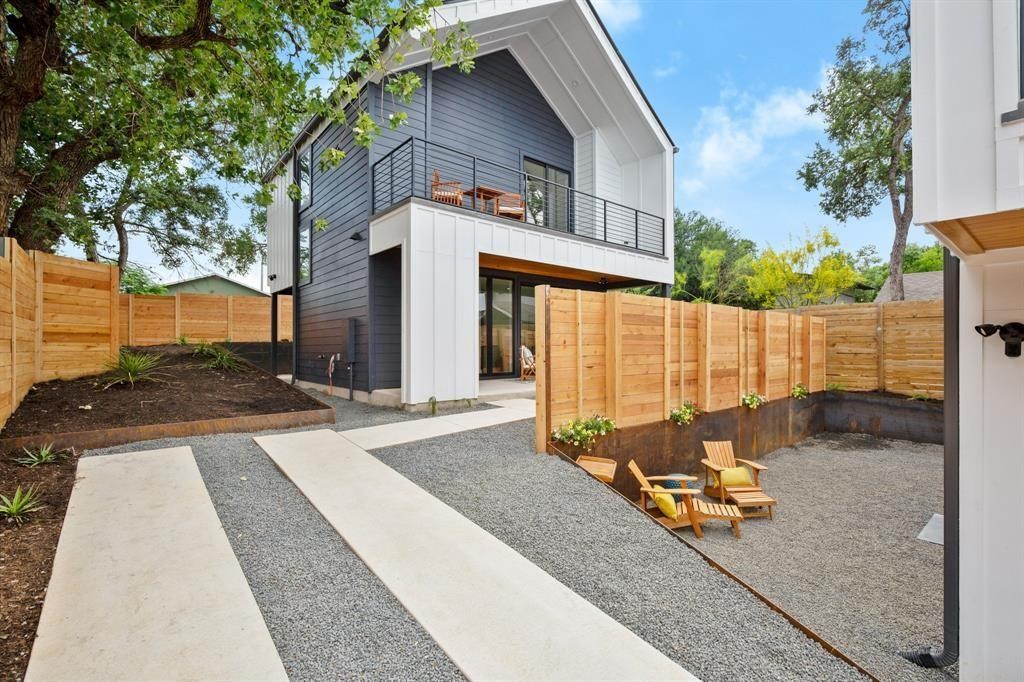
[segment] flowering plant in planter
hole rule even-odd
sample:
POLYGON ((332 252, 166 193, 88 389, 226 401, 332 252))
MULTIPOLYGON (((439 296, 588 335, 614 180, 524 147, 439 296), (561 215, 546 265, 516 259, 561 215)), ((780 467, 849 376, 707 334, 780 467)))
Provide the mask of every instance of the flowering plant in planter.
POLYGON ((669 419, 679 425, 689 425, 699 416, 704 413, 694 401, 685 401, 682 406, 671 411, 669 419))
POLYGON ((810 392, 806 385, 802 383, 797 383, 793 388, 791 392, 791 397, 795 399, 804 399, 808 397, 810 392))
POLYGON ((741 400, 741 404, 753 410, 757 409, 768 401, 765 396, 755 392, 751 392, 742 396, 741 400))
POLYGON ((615 430, 614 420, 598 415, 592 417, 576 419, 555 429, 551 435, 552 441, 569 444, 583 448, 586 452, 591 450, 598 436, 605 435, 615 430))

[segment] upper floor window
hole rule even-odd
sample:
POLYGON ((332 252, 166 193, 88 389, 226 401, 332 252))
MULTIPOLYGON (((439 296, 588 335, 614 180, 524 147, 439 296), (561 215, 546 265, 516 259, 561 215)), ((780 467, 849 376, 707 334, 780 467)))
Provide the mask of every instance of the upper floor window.
POLYGON ((298 243, 298 255, 299 275, 298 280, 299 284, 308 284, 311 280, 311 248, 314 220, 309 220, 304 228, 299 228, 298 243))
POLYGON ((569 172, 537 160, 525 158, 523 164, 526 175, 526 216, 527 222, 562 231, 570 231, 569 212, 570 194, 569 190, 571 177, 569 172))
POLYGON ((299 185, 301 197, 300 202, 300 206, 304 206, 310 203, 312 198, 312 143, 298 155, 298 171, 299 185))

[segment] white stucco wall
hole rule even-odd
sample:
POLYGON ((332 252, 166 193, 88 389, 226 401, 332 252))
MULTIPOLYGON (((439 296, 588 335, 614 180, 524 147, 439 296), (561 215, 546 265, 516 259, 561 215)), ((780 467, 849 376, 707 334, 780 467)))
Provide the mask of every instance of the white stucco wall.
POLYGON ((1016 261, 1001 253, 990 265, 982 261, 961 265, 961 339, 960 362, 961 386, 960 546, 961 680, 999 682, 1024 680, 1024 526, 1020 521, 1021 487, 1024 470, 1024 358, 1006 358, 1003 343, 996 337, 983 339, 974 330, 975 324, 1024 321, 1024 254, 1017 254, 1016 261))
POLYGON ((272 193, 272 202, 267 209, 267 272, 269 291, 275 292, 291 287, 293 266, 292 254, 293 238, 292 231, 293 203, 287 196, 287 188, 292 182, 291 164, 289 162, 285 173, 276 177, 271 181, 272 193))
POLYGON ((479 254, 484 253, 617 276, 670 283, 673 277, 671 260, 513 224, 427 202, 413 201, 371 222, 369 244, 371 255, 398 245, 402 247, 402 403, 421 404, 433 397, 440 401, 476 398, 478 393, 479 354, 477 321, 479 254))

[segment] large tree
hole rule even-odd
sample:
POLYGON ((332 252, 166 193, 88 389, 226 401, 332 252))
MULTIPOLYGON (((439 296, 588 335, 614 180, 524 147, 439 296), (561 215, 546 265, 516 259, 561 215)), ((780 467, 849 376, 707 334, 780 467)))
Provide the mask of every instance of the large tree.
POLYGON ((829 70, 825 84, 815 94, 809 112, 823 116, 829 145, 818 144, 798 174, 807 189, 821 192, 821 210, 840 221, 868 216, 883 200, 888 199, 895 230, 889 263, 893 300, 903 300, 903 261, 913 210, 913 186, 911 150, 910 8, 908 0, 867 0, 865 38, 845 38, 837 47, 835 62, 829 70))
POLYGON ((700 300, 731 305, 750 306, 755 302, 747 295, 743 280, 750 272, 750 264, 758 252, 754 241, 741 237, 735 229, 727 226, 721 221, 693 210, 684 214, 677 209, 674 214, 674 249, 676 280, 672 293, 673 298, 679 300, 700 300))
MULTIPOLYGON (((0 0, 0 227, 29 247, 52 250, 65 234, 66 223, 58 219, 72 210, 86 178, 110 165, 144 169, 160 163, 174 163, 182 152, 213 161, 221 178, 257 183, 260 169, 248 162, 251 147, 282 148, 307 116, 318 113, 344 124, 343 106, 356 98, 363 77, 384 77, 386 90, 406 100, 421 83, 413 73, 394 74, 402 59, 393 49, 410 31, 421 31, 436 60, 469 68, 476 44, 461 26, 434 30, 431 13, 440 0, 277 0, 255 3, 202 0, 95 0, 73 3, 56 0, 0 0), (314 86, 327 80, 327 90, 314 86)), ((361 142, 368 144, 380 126, 360 111, 361 142)))
POLYGON ((752 273, 746 280, 749 292, 767 308, 792 308, 801 306, 834 303, 842 293, 854 286, 858 280, 858 274, 848 256, 840 247, 839 241, 829 230, 822 228, 818 233, 807 236, 803 242, 793 245, 790 249, 778 251, 770 247, 766 248, 752 264, 752 273))

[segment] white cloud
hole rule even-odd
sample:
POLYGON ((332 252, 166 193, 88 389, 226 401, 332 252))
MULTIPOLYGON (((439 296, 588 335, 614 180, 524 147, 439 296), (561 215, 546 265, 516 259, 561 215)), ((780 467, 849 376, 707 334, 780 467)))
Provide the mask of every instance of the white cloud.
POLYGON ((622 29, 636 22, 641 18, 642 12, 639 0, 594 0, 593 5, 604 23, 611 30, 617 30, 622 29))
POLYGON ((821 128, 821 118, 807 114, 807 108, 811 101, 811 93, 802 89, 780 88, 761 99, 733 91, 722 91, 719 105, 701 108, 701 116, 694 132, 695 139, 690 154, 693 169, 680 183, 680 190, 687 194, 693 194, 705 188, 710 182, 740 175, 760 159, 771 142, 807 131, 821 128))
POLYGON ((666 67, 655 68, 653 74, 656 79, 663 79, 678 73, 678 69, 675 65, 665 66, 666 67))

